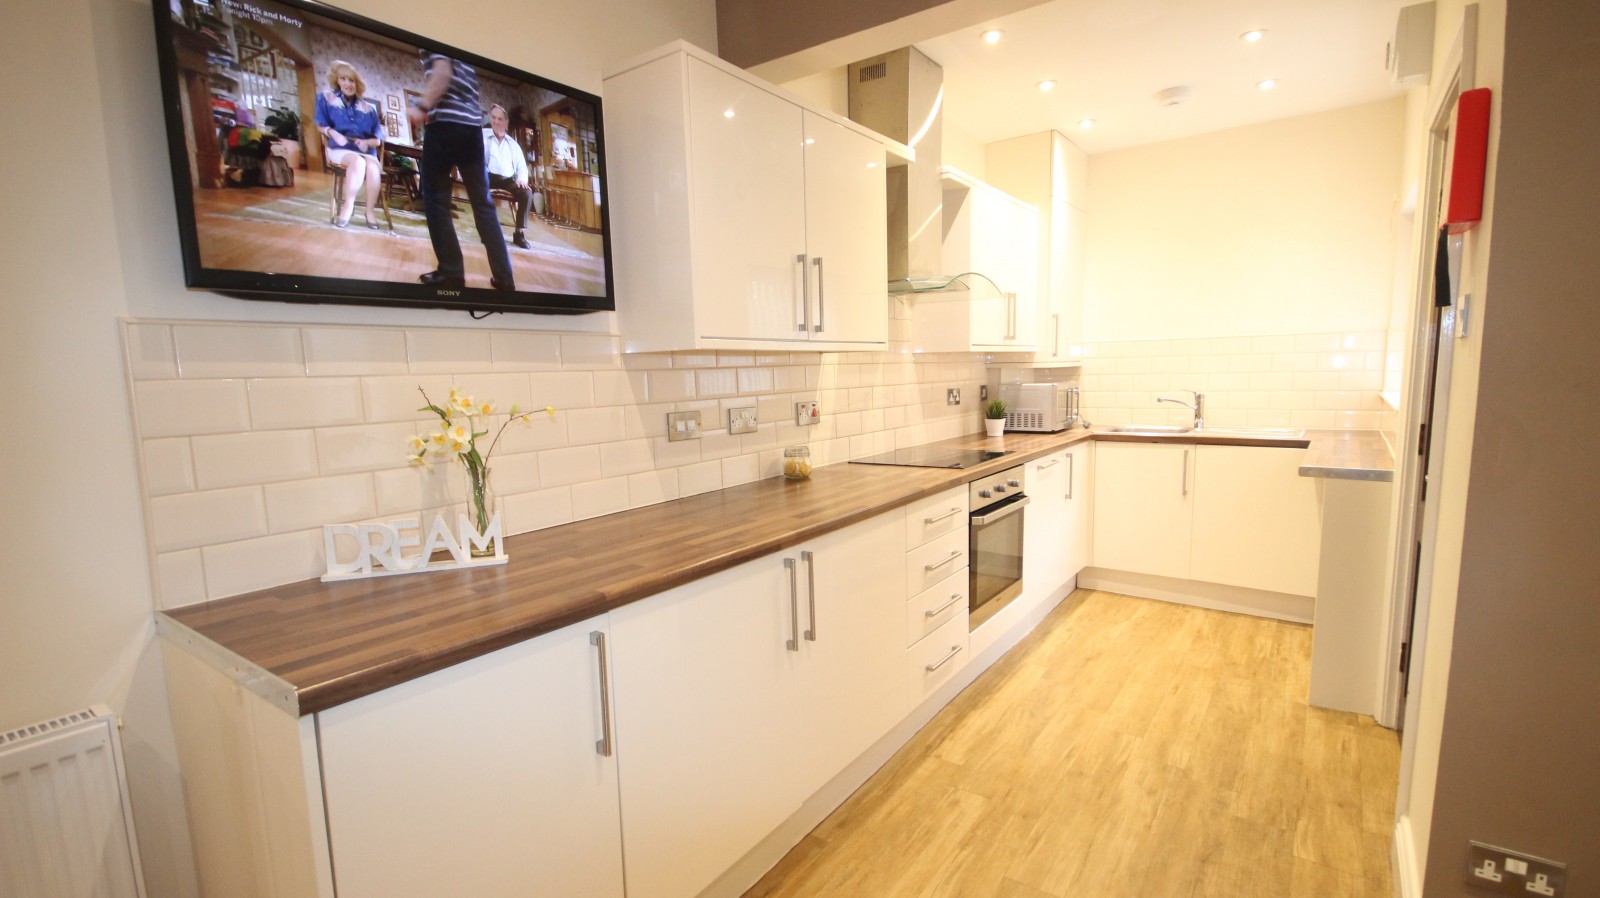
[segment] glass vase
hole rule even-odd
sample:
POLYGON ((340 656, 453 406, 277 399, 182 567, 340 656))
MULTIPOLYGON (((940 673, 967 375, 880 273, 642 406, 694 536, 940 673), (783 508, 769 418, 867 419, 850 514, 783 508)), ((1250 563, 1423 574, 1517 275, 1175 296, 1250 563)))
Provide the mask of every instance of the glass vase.
MULTIPOLYGON (((490 468, 464 463, 467 490, 466 497, 466 511, 469 523, 481 541, 489 529, 494 512, 494 498, 490 484, 490 468)), ((497 536, 493 541, 486 541, 482 549, 469 541, 466 546, 472 557, 490 557, 500 553, 497 536)))

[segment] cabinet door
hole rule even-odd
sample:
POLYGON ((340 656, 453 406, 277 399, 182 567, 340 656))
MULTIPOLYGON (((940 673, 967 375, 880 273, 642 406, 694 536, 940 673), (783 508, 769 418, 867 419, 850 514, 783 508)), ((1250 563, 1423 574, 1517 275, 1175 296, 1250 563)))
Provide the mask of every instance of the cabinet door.
POLYGON ((1093 522, 1091 517, 1093 478, 1092 473, 1093 443, 1083 442, 1065 452, 1067 470, 1064 478, 1066 489, 1066 505, 1063 528, 1062 555, 1063 578, 1075 577, 1090 561, 1090 536, 1093 522))
POLYGON ((1305 596, 1316 595, 1320 552, 1321 480, 1299 476, 1298 469, 1305 451, 1297 448, 1196 446, 1194 525, 1190 575, 1192 579, 1305 596))
POLYGON ((623 791, 626 878, 629 894, 665 898, 696 895, 790 815, 810 793, 803 789, 803 751, 814 734, 801 731, 800 651, 787 648, 788 641, 804 639, 792 629, 790 579, 781 556, 769 556, 612 611, 614 688, 619 762, 624 770, 623 791))
POLYGON ((799 107, 698 60, 688 60, 692 195, 691 221, 694 291, 701 338, 805 340, 801 258, 806 252, 802 116, 799 107))
POLYGON ((1030 501, 1024 520, 1024 589, 1029 598, 1041 598, 1055 591, 1067 578, 1064 565, 1067 536, 1068 487, 1067 482, 1068 466, 1066 452, 1058 452, 1029 463, 1025 471, 1025 491, 1030 501))
POLYGON ((805 215, 813 341, 882 343, 887 341, 887 223, 884 151, 880 144, 811 112, 804 112, 805 215))
POLYGON ((908 712, 903 681, 907 587, 905 568, 905 529, 901 513, 890 513, 832 533, 802 547, 804 590, 815 584, 814 617, 809 606, 802 612, 807 623, 804 641, 806 697, 803 738, 808 746, 805 782, 808 797, 873 744, 908 712))
POLYGON ((589 635, 607 630, 604 615, 319 713, 317 717, 330 841, 338 894, 344 898, 434 898, 438 896, 623 895, 616 764, 596 751, 602 732, 598 652, 589 635))
POLYGON ((1189 577, 1194 478, 1192 471, 1194 445, 1103 442, 1097 447, 1094 469, 1094 565, 1101 568, 1179 578, 1189 577))
POLYGON ((972 278, 970 312, 971 316, 970 339, 973 346, 1002 346, 1013 342, 1012 300, 1005 294, 1016 291, 1016 281, 1012 267, 1015 260, 1010 244, 1014 236, 1007 209, 1014 202, 1001 192, 991 188, 973 187, 967 199, 970 242, 969 269, 983 275, 994 283, 972 278))

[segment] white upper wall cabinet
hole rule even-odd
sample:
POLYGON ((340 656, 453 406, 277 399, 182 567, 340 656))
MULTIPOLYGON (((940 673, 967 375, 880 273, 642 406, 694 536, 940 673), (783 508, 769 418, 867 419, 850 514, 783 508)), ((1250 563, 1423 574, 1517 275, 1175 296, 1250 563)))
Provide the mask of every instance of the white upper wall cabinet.
POLYGON ((991 184, 1040 209, 1038 241, 1037 361, 1054 361, 1072 359, 1070 349, 1082 340, 1087 178, 1087 156, 1059 132, 1049 131, 993 143, 986 146, 986 178, 991 184))
POLYGON ((968 290, 917 294, 901 299, 911 309, 913 343, 916 352, 1027 351, 1035 349, 1037 334, 1036 312, 1039 276, 1038 245, 1039 211, 1031 205, 954 169, 944 168, 942 274, 951 276, 974 271, 985 278, 965 277, 968 290))
POLYGON ((618 323, 626 351, 792 347, 838 350, 887 347, 886 140, 852 122, 819 110, 681 41, 628 64, 606 78, 604 91, 618 323))

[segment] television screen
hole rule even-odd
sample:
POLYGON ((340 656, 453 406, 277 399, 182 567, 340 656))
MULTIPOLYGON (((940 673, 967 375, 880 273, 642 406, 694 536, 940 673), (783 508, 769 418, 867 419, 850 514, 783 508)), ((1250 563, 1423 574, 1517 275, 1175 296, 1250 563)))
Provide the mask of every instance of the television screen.
POLYGON ((300 0, 166 0, 155 4, 158 49, 187 285, 233 295, 291 301, 447 307, 481 311, 582 312, 613 309, 601 105, 595 96, 337 9, 300 0))

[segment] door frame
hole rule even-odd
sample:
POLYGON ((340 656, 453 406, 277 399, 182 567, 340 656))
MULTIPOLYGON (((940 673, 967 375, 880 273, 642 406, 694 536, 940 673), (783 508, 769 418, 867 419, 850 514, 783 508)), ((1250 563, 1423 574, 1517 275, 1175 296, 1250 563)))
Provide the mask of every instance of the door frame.
MULTIPOLYGON (((1458 314, 1467 297, 1457 295, 1440 316, 1430 432, 1429 470, 1421 471, 1420 454, 1423 397, 1427 395, 1429 321, 1434 289, 1433 277, 1441 192, 1446 174, 1452 122, 1457 96, 1474 86, 1478 6, 1467 6, 1441 76, 1442 88, 1430 98, 1424 178, 1419 196, 1420 208, 1416 253, 1418 276, 1414 285, 1410 340, 1407 352, 1406 414, 1400 435, 1397 488, 1397 516, 1390 593, 1390 619, 1379 723, 1393 728, 1398 723, 1403 694, 1409 692, 1410 700, 1405 702, 1396 814, 1402 817, 1407 811, 1419 705, 1419 689, 1425 656, 1437 525, 1438 501, 1425 501, 1421 518, 1415 512, 1419 485, 1424 475, 1436 487, 1447 449, 1445 438, 1454 343, 1461 335, 1458 314), (1401 650, 1409 635, 1410 647, 1407 675, 1400 674, 1401 650), (1414 576, 1415 606, 1409 634, 1406 625, 1414 576), (1413 547, 1420 542, 1421 550, 1413 556, 1413 547)), ((1460 237, 1451 241, 1452 285, 1459 284, 1460 237)), ((1436 488, 1427 497, 1436 499, 1436 488)))

